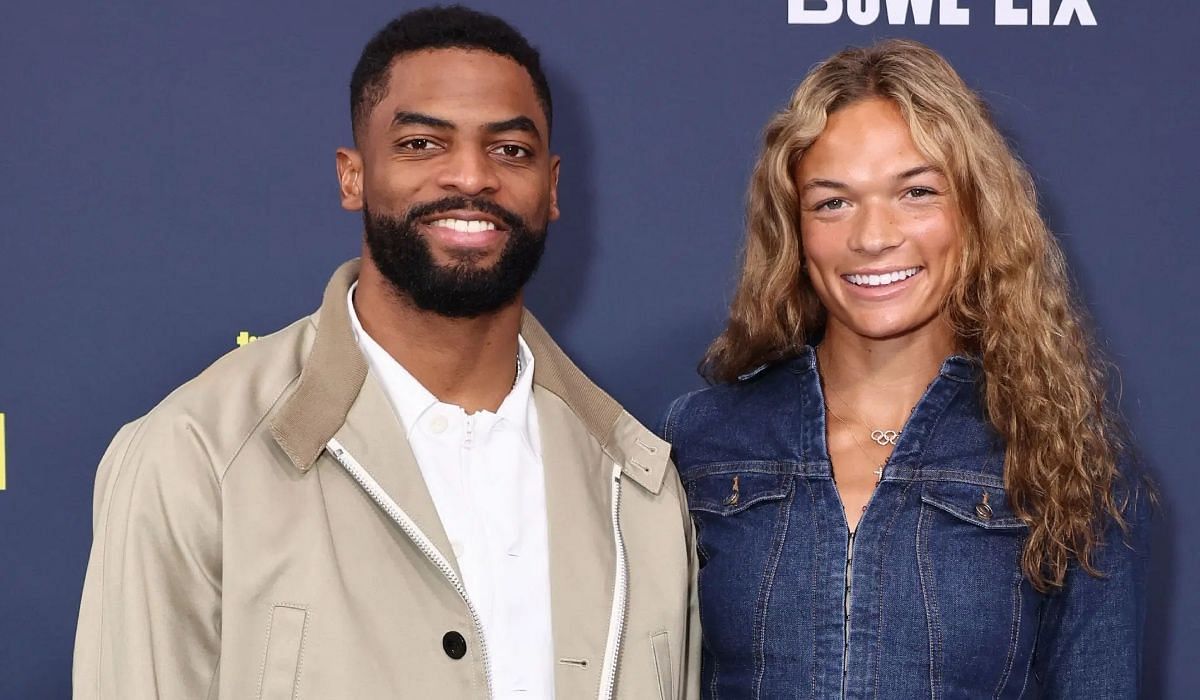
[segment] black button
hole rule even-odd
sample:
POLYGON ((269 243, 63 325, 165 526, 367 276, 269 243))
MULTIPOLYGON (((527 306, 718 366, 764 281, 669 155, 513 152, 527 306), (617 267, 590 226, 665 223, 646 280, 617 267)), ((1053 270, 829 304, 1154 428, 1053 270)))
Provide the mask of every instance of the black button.
POLYGON ((462 658, 466 655, 467 647, 464 637, 458 632, 454 631, 450 631, 443 636, 442 645, 445 652, 449 657, 456 660, 462 658))

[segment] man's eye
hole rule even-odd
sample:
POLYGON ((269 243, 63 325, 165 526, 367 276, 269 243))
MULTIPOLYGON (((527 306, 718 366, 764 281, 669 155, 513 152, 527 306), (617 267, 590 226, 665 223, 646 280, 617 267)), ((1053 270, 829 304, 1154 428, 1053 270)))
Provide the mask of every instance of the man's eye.
POLYGON ((426 150, 432 145, 429 139, 423 138, 414 138, 399 143, 398 147, 403 150, 413 150, 417 151, 426 150))
POLYGON ((502 144, 496 148, 496 152, 501 155, 508 158, 526 158, 531 157, 531 153, 528 149, 518 145, 512 144, 502 144))

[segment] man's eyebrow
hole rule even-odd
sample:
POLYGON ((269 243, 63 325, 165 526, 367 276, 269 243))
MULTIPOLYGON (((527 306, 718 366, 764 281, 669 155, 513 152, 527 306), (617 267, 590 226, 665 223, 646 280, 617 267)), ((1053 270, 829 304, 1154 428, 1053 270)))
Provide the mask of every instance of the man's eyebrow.
POLYGON ((541 135, 535 123, 531 118, 522 115, 505 120, 496 122, 492 122, 484 125, 484 130, 488 133, 495 134, 512 131, 520 131, 529 133, 539 138, 541 135))
POLYGON ((416 125, 439 129, 452 129, 455 127, 454 123, 449 121, 421 113, 405 111, 397 111, 391 123, 392 126, 416 125))

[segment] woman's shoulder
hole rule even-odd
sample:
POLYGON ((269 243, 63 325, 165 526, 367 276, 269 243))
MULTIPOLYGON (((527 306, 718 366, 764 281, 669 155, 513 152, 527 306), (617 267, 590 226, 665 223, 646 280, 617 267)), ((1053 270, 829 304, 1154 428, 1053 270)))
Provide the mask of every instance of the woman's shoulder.
POLYGON ((665 438, 679 430, 688 430, 708 421, 753 420, 761 417, 748 415, 748 410, 760 406, 774 408, 776 403, 788 397, 794 398, 797 371, 794 361, 783 361, 757 367, 732 381, 717 383, 680 395, 671 402, 660 424, 660 432, 665 438))
POLYGON ((718 383, 681 395, 672 401, 658 424, 658 434, 673 445, 677 464, 681 467, 693 457, 717 458, 717 452, 759 442, 772 432, 775 424, 794 425, 800 419, 804 403, 805 363, 792 359, 764 365, 742 375, 734 381, 718 383))

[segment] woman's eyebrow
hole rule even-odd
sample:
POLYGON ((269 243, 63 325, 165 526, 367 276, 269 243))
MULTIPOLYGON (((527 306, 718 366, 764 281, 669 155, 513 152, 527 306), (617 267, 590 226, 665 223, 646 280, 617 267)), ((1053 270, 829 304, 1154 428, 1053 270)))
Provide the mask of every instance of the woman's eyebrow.
POLYGON ((845 190, 850 189, 847 184, 841 182, 825 179, 817 178, 808 180, 801 188, 801 193, 814 189, 820 189, 818 188, 845 190))
POLYGON ((906 170, 895 177, 897 181, 908 179, 920 175, 930 173, 940 175, 944 175, 943 171, 939 168, 933 165, 925 164, 906 170))

